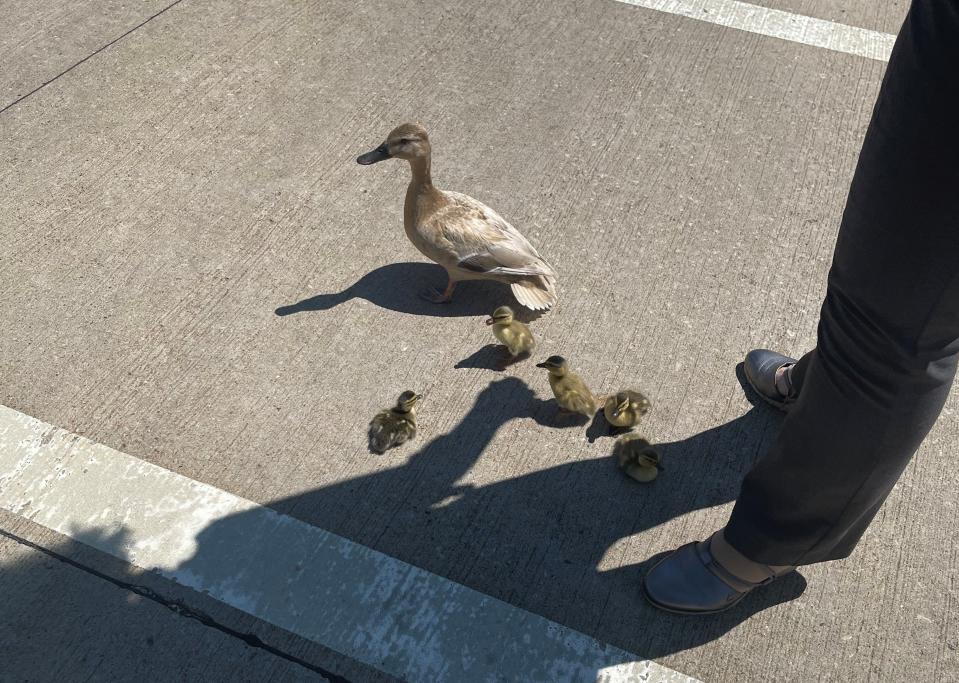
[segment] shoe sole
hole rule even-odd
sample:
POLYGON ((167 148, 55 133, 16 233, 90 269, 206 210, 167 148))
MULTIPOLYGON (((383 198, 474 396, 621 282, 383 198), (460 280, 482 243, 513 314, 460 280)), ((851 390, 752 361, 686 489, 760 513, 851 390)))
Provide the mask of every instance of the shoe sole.
POLYGON ((642 592, 644 597, 650 605, 658 609, 674 614, 686 616, 709 615, 720 613, 729 610, 741 602, 751 591, 744 592, 735 600, 723 607, 717 609, 707 610, 683 610, 662 605, 656 601, 649 595, 644 582, 642 585, 642 592))

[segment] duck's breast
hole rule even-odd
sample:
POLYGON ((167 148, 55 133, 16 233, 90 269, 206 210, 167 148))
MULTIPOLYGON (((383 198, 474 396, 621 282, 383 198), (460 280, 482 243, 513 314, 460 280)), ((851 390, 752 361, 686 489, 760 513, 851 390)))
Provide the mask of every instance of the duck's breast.
POLYGON ((431 188, 431 192, 416 188, 411 185, 407 193, 404 209, 404 229, 409 240, 421 253, 444 266, 452 266, 456 263, 455 253, 444 234, 442 228, 446 211, 445 202, 441 192, 431 188))

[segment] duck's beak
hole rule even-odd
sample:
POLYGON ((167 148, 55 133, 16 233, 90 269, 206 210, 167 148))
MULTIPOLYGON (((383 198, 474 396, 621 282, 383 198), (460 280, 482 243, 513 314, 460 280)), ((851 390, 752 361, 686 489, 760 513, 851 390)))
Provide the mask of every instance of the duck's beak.
POLYGON ((494 320, 493 318, 488 318, 485 322, 486 325, 488 326, 493 325, 495 321, 494 320))
POLYGON ((548 368, 549 366, 544 362, 541 363, 537 364, 536 363, 536 367, 541 368, 548 368))
POLYGON ((357 159, 357 163, 364 165, 369 165, 391 158, 391 154, 389 153, 387 144, 385 142, 373 150, 361 155, 357 159))

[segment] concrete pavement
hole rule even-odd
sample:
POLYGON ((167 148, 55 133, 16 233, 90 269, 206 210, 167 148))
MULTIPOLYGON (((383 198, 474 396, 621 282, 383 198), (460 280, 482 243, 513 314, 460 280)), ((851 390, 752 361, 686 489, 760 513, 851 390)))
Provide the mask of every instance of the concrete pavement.
MULTIPOLYGON (((76 64, 168 5, 74 6, 41 23, 33 5, 17 10, 1 38, 15 68, 4 73, 5 106, 67 69, 71 70, 0 114, 0 223, 3 332, 0 347, 0 403, 188 477, 218 487, 702 680, 945 680, 957 675, 956 472, 947 466, 959 440, 956 395, 855 555, 845 562, 802 569, 803 579, 770 587, 731 615, 701 621, 664 616, 643 605, 636 586, 648 558, 722 525, 742 475, 772 441, 779 416, 744 399, 734 368, 748 349, 763 345, 798 354, 810 347, 839 217, 884 63, 604 0, 464 5, 448 2, 245 4, 183 0, 80 64, 76 64), (510 297, 498 288, 463 284, 453 305, 438 309, 415 298, 415 291, 442 279, 401 234, 402 198, 408 172, 398 161, 361 169, 352 160, 406 119, 420 120, 432 133, 436 184, 483 199, 516 224, 560 271, 561 305, 532 324, 543 352, 565 354, 600 392, 635 383, 653 398, 647 433, 662 445, 667 469, 651 488, 633 486, 610 465, 610 439, 589 440, 586 428, 553 426, 545 377, 528 363, 493 372, 481 317, 510 297), (363 433, 370 415, 406 387, 428 392, 417 441, 380 459, 366 453, 363 433)), ((879 31, 896 32, 903 3, 819 3, 764 4, 879 31)), ((349 663, 324 668, 346 675, 349 663)))
MULTIPOLYGON (((259 681, 315 681, 323 678, 315 672, 247 645, 242 640, 180 615, 153 601, 0 534, 0 595, 0 631, 3 643, 2 677, 4 681, 151 680, 259 681)), ((67 550, 57 544, 52 550, 61 553, 67 550)))

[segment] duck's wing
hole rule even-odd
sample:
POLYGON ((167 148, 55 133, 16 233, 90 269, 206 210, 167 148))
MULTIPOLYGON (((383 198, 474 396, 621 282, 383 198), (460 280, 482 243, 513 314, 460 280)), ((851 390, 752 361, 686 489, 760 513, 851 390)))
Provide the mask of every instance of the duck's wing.
POLYGON ((645 395, 639 392, 628 390, 627 392, 630 402, 630 406, 633 410, 642 411, 644 414, 650 407, 650 401, 645 395))
POLYGON ((389 420, 389 410, 384 410, 374 416, 369 424, 368 433, 368 443, 371 451, 377 453, 382 454, 390 447, 391 435, 389 420))
POLYGON ((417 431, 415 421, 405 418, 398 418, 389 410, 384 410, 377 414, 369 424, 368 435, 369 447, 371 451, 381 454, 389 449, 402 444, 415 437, 417 431))
POLYGON ((458 267, 473 272, 495 275, 527 277, 538 276, 555 279, 555 272, 550 264, 543 259, 525 237, 490 207, 464 194, 447 191, 443 193, 449 204, 436 214, 437 228, 456 254, 458 267))
POLYGON ((574 376, 569 374, 563 388, 566 392, 564 397, 569 408, 577 412, 585 414, 594 414, 597 410, 596 399, 592 392, 578 376, 574 376))

